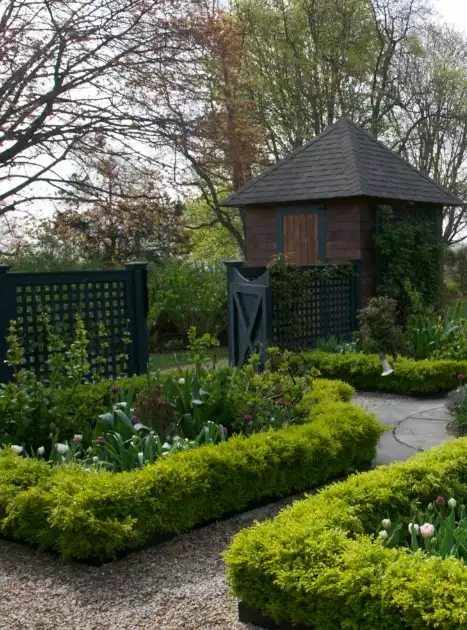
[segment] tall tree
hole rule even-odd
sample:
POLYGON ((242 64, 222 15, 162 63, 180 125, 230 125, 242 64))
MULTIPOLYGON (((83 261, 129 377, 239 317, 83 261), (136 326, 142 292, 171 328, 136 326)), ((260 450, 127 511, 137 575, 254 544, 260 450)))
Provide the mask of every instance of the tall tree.
POLYGON ((75 243, 85 259, 99 260, 107 266, 114 266, 136 259, 161 260, 186 251, 188 239, 182 220, 183 208, 180 203, 172 201, 155 187, 155 176, 150 172, 133 168, 115 158, 97 160, 89 163, 86 173, 75 175, 67 210, 56 214, 53 224, 53 234, 65 241, 75 243), (79 191, 87 192, 91 186, 99 198, 90 204, 83 205, 79 191))
POLYGON ((250 95, 261 113, 261 120, 268 131, 268 145, 276 160, 321 131, 341 116, 348 116, 377 136, 384 133, 389 114, 403 106, 400 96, 401 75, 405 70, 408 43, 426 14, 425 0, 291 0, 236 0, 235 11, 248 25, 246 32, 246 62, 248 69, 250 95))
POLYGON ((176 165, 174 183, 178 189, 197 188, 209 211, 209 217, 199 225, 190 224, 191 229, 220 226, 229 231, 241 251, 245 250, 243 211, 219 206, 226 194, 239 187, 255 174, 259 166, 265 164, 264 130, 259 123, 254 103, 248 97, 244 67, 244 23, 223 10, 208 11, 200 15, 196 9, 190 20, 192 50, 176 68, 170 68, 162 81, 149 76, 140 81, 140 94, 135 100, 137 107, 143 107, 150 116, 155 104, 164 100, 168 124, 160 127, 160 138, 165 149, 170 148, 176 165))
MULTIPOLYGON (((414 42, 409 71, 403 97, 407 103, 404 115, 394 119, 393 123, 396 137, 395 148, 413 164, 460 197, 467 199, 467 37, 450 27, 428 25, 414 42)), ((456 208, 450 207, 445 211, 444 237, 447 244, 454 244, 466 238, 467 220, 467 209, 462 207, 456 208)))
POLYGON ((0 10, 0 185, 0 215, 23 205, 33 199, 48 199, 55 197, 54 188, 62 198, 68 170, 61 168, 61 162, 76 152, 98 152, 100 148, 95 135, 112 139, 122 153, 137 152, 136 142, 145 140, 161 121, 157 113, 149 117, 129 109, 125 86, 135 69, 150 66, 153 72, 183 54, 183 37, 173 38, 173 30, 184 33, 184 20, 179 18, 182 0, 80 0, 69 2, 59 0, 7 0, 0 10))

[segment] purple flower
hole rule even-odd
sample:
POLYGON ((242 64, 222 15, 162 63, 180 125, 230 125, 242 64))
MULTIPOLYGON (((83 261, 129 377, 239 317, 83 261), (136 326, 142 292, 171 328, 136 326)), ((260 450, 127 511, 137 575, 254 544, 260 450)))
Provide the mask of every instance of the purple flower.
POLYGON ((224 435, 227 435, 228 433, 228 429, 226 427, 222 427, 221 430, 224 435))
POLYGON ((461 373, 457 375, 457 380, 460 382, 462 382, 464 379, 465 378, 463 374, 461 373))
POLYGON ((286 408, 289 409, 293 408, 292 407, 292 403, 291 402, 287 402, 286 404, 286 408))
POLYGON ((134 424, 138 422, 138 417, 135 415, 133 415, 131 421, 132 419, 132 423, 134 424))
POLYGON ((111 391, 115 393, 119 391, 119 386, 115 384, 113 384, 111 388, 111 391))
POLYGON ((248 414, 244 414, 244 416, 243 417, 246 422, 251 422, 253 418, 252 419, 252 415, 248 414))
POLYGON ((284 404, 284 400, 285 399, 281 398, 277 401, 277 403, 279 406, 283 406, 284 404))
POLYGON ((445 501, 444 497, 440 496, 439 495, 436 499, 435 503, 440 506, 444 506, 445 505, 445 501))

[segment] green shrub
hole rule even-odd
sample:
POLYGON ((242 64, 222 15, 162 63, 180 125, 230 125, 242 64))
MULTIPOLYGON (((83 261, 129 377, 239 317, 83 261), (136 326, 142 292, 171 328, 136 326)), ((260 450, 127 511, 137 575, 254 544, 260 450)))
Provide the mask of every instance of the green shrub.
POLYGON ((467 439, 461 439, 418 455, 405 462, 382 467, 368 473, 353 476, 345 482, 335 485, 284 510, 273 520, 245 529, 238 534, 225 554, 229 581, 235 595, 250 607, 258 609, 277 620, 303 624, 322 630, 341 628, 368 630, 387 628, 394 630, 437 628, 448 630, 467 626, 467 569, 462 562, 453 558, 444 559, 400 548, 385 549, 374 535, 383 518, 395 515, 405 516, 413 501, 429 502, 439 495, 467 498, 467 439))
POLYGON ((156 326, 161 319, 167 322, 172 322, 181 336, 186 340, 190 328, 194 326, 200 336, 207 333, 216 335, 224 329, 227 321, 227 290, 225 266, 221 264, 209 266, 190 262, 183 262, 179 260, 168 261, 164 267, 160 267, 154 264, 149 265, 149 321, 155 322, 156 326))
POLYGON ((308 409, 311 410, 317 405, 321 403, 330 403, 340 401, 350 401, 355 393, 355 389, 350 385, 342 381, 318 378, 314 380, 311 391, 305 394, 298 406, 298 412, 304 412, 308 409))
POLYGON ((396 324, 397 308, 397 302, 393 299, 384 296, 372 298, 365 307, 361 309, 358 316, 360 324, 360 335, 363 349, 367 352, 391 354, 402 353, 406 350, 406 341, 402 331, 396 324))
POLYGON ((453 280, 447 280, 444 285, 445 295, 448 300, 454 300, 462 298, 462 291, 461 287, 460 282, 453 280))
POLYGON ((467 374, 467 360, 430 360, 418 361, 401 357, 394 361, 388 356, 389 361, 394 369, 394 373, 390 376, 382 377, 380 361, 378 355, 352 354, 334 354, 315 351, 303 354, 310 365, 319 370, 322 377, 339 379, 348 383, 357 389, 373 389, 410 394, 443 393, 454 389, 457 384, 457 377, 459 373, 467 374))
POLYGON ((0 458, 0 514, 5 515, 0 521, 0 532, 7 536, 53 550, 68 558, 109 560, 124 550, 138 547, 157 536, 179 533, 207 521, 245 510, 248 506, 301 491, 353 470, 373 458, 381 429, 376 420, 370 415, 349 403, 336 402, 326 405, 305 424, 257 434, 250 437, 235 437, 217 446, 207 446, 161 459, 155 464, 133 472, 113 474, 105 471, 93 470, 87 471, 77 467, 38 468, 35 461, 9 456, 0 458))

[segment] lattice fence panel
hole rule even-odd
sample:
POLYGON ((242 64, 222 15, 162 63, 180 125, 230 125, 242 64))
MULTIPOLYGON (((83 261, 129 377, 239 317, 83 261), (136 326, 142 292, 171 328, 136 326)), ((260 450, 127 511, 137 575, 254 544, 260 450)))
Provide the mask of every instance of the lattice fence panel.
POLYGON ((310 276, 309 282, 302 282, 298 291, 281 297, 272 284, 272 322, 273 344, 285 349, 297 351, 315 346, 318 339, 334 335, 340 338, 349 337, 355 328, 355 281, 353 274, 338 274, 334 277, 318 278, 310 276))
POLYGON ((26 367, 35 371, 37 375, 46 376, 48 357, 46 332, 42 324, 41 313, 48 312, 54 328, 68 344, 73 340, 76 315, 83 320, 90 342, 88 348, 91 365, 100 370, 102 376, 109 378, 128 371, 128 360, 122 357, 127 351, 123 339, 129 332, 129 323, 126 311, 125 283, 122 279, 111 282, 91 282, 51 284, 44 285, 22 284, 16 286, 16 318, 22 330, 25 350, 26 367), (100 339, 98 334, 99 322, 103 325, 107 334, 100 339), (98 361, 101 356, 104 361, 98 361))
MULTIPOLYGON (((103 378, 113 378, 121 374, 140 373, 145 372, 147 361, 147 331, 146 327, 147 301, 146 267, 142 264, 134 264, 123 270, 59 273, 9 273, 4 270, 0 277, 0 289, 4 294, 4 308, 0 310, 0 327, 2 356, 6 354, 6 344, 5 339, 10 320, 15 319, 21 332, 25 353, 25 367, 34 371, 40 377, 46 377, 48 368, 47 362, 50 357, 48 338, 44 320, 49 318, 54 332, 59 333, 68 348, 73 338, 77 315, 82 319, 89 339, 88 356, 93 370, 99 372, 103 378)), ((4 381, 8 376, 5 368, 1 376, 4 381)))

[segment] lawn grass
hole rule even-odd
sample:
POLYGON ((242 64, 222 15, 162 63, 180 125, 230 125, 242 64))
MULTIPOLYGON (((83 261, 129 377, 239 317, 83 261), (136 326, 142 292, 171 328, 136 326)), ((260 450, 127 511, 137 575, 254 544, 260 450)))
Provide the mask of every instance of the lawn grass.
MULTIPOLYGON (((192 365, 193 361, 190 359, 191 351, 180 350, 182 351, 177 351, 161 353, 154 353, 150 354, 150 362, 151 370, 164 370, 181 366, 183 367, 192 365)), ((216 351, 217 357, 220 363, 224 365, 228 364, 228 347, 219 347, 216 351)), ((212 352, 210 351, 206 351, 206 356, 211 356, 212 352)))

